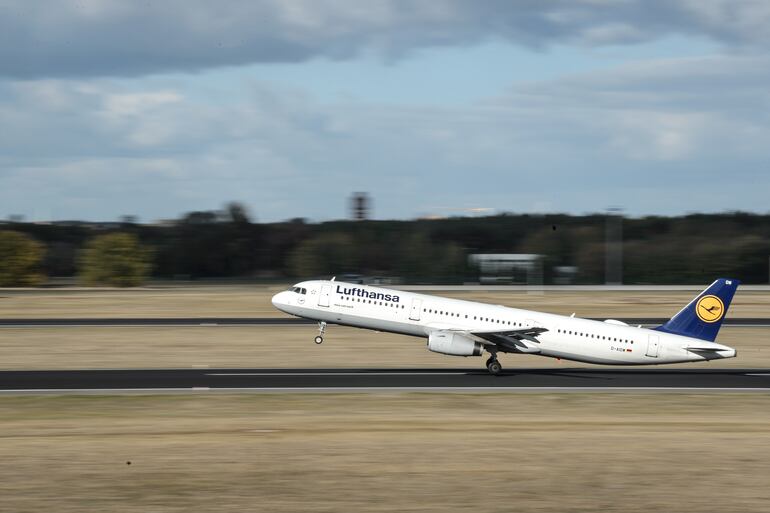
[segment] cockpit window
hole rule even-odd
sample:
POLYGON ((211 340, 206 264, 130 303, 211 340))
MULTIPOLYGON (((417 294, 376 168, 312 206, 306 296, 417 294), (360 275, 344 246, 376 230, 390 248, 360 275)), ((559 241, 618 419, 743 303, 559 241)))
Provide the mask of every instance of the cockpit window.
POLYGON ((307 292, 308 291, 304 288, 297 287, 293 287, 289 290, 292 292, 299 294, 305 295, 307 292))

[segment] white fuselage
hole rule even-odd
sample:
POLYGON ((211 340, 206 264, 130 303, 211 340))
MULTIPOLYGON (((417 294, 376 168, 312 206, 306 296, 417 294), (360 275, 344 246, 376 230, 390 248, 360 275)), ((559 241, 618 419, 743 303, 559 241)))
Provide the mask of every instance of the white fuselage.
POLYGON ((530 344, 535 349, 519 351, 551 357, 599 364, 634 365, 690 362, 735 357, 736 351, 732 348, 703 340, 625 325, 616 321, 597 321, 409 292, 334 281, 307 281, 295 285, 306 293, 283 291, 274 296, 273 303, 278 309, 296 316, 331 323, 425 338, 439 329, 466 333, 479 332, 510 331, 536 327, 548 329, 537 337, 538 344, 530 344))

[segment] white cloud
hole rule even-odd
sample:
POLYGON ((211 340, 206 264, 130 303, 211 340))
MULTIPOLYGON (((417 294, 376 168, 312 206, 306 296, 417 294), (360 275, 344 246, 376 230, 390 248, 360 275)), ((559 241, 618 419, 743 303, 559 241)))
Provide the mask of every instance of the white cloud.
MULTIPOLYGON (((174 216, 183 211, 217 207, 230 200, 244 200, 262 220, 305 216, 318 219, 345 215, 345 199, 352 190, 370 190, 376 198, 375 212, 382 217, 406 217, 426 213, 426 205, 481 205, 516 211, 543 205, 577 212, 604 207, 611 195, 621 197, 630 212, 643 211, 654 203, 632 192, 663 180, 682 200, 670 206, 675 211, 699 209, 687 199, 705 197, 717 188, 757 182, 756 169, 770 158, 769 80, 770 66, 760 58, 720 58, 652 62, 513 87, 509 94, 478 103, 452 108, 382 105, 345 99, 330 103, 319 102, 308 93, 247 81, 209 96, 193 95, 171 80, 154 82, 102 80, 39 80, 0 84, 0 215, 27 213, 36 205, 45 205, 51 217, 109 219, 132 213, 147 219, 174 216)), ((723 195, 711 208, 766 208, 761 186, 746 187, 746 195, 723 195)))

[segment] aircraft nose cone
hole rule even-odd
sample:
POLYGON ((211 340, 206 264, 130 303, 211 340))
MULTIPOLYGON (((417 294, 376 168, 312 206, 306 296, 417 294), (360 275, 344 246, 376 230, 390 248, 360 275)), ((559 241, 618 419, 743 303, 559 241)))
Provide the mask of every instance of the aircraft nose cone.
POLYGON ((292 313, 288 311, 294 302, 292 293, 288 291, 283 291, 278 293, 273 296, 271 302, 275 308, 286 313, 292 313))

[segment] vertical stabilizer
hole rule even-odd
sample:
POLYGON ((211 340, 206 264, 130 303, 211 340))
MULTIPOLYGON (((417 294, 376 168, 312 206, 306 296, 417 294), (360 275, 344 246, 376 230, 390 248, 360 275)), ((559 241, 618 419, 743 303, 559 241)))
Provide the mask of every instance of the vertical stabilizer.
POLYGON ((659 331, 710 341, 715 340, 737 288, 740 280, 720 278, 715 281, 705 290, 667 322, 655 329, 659 331))

